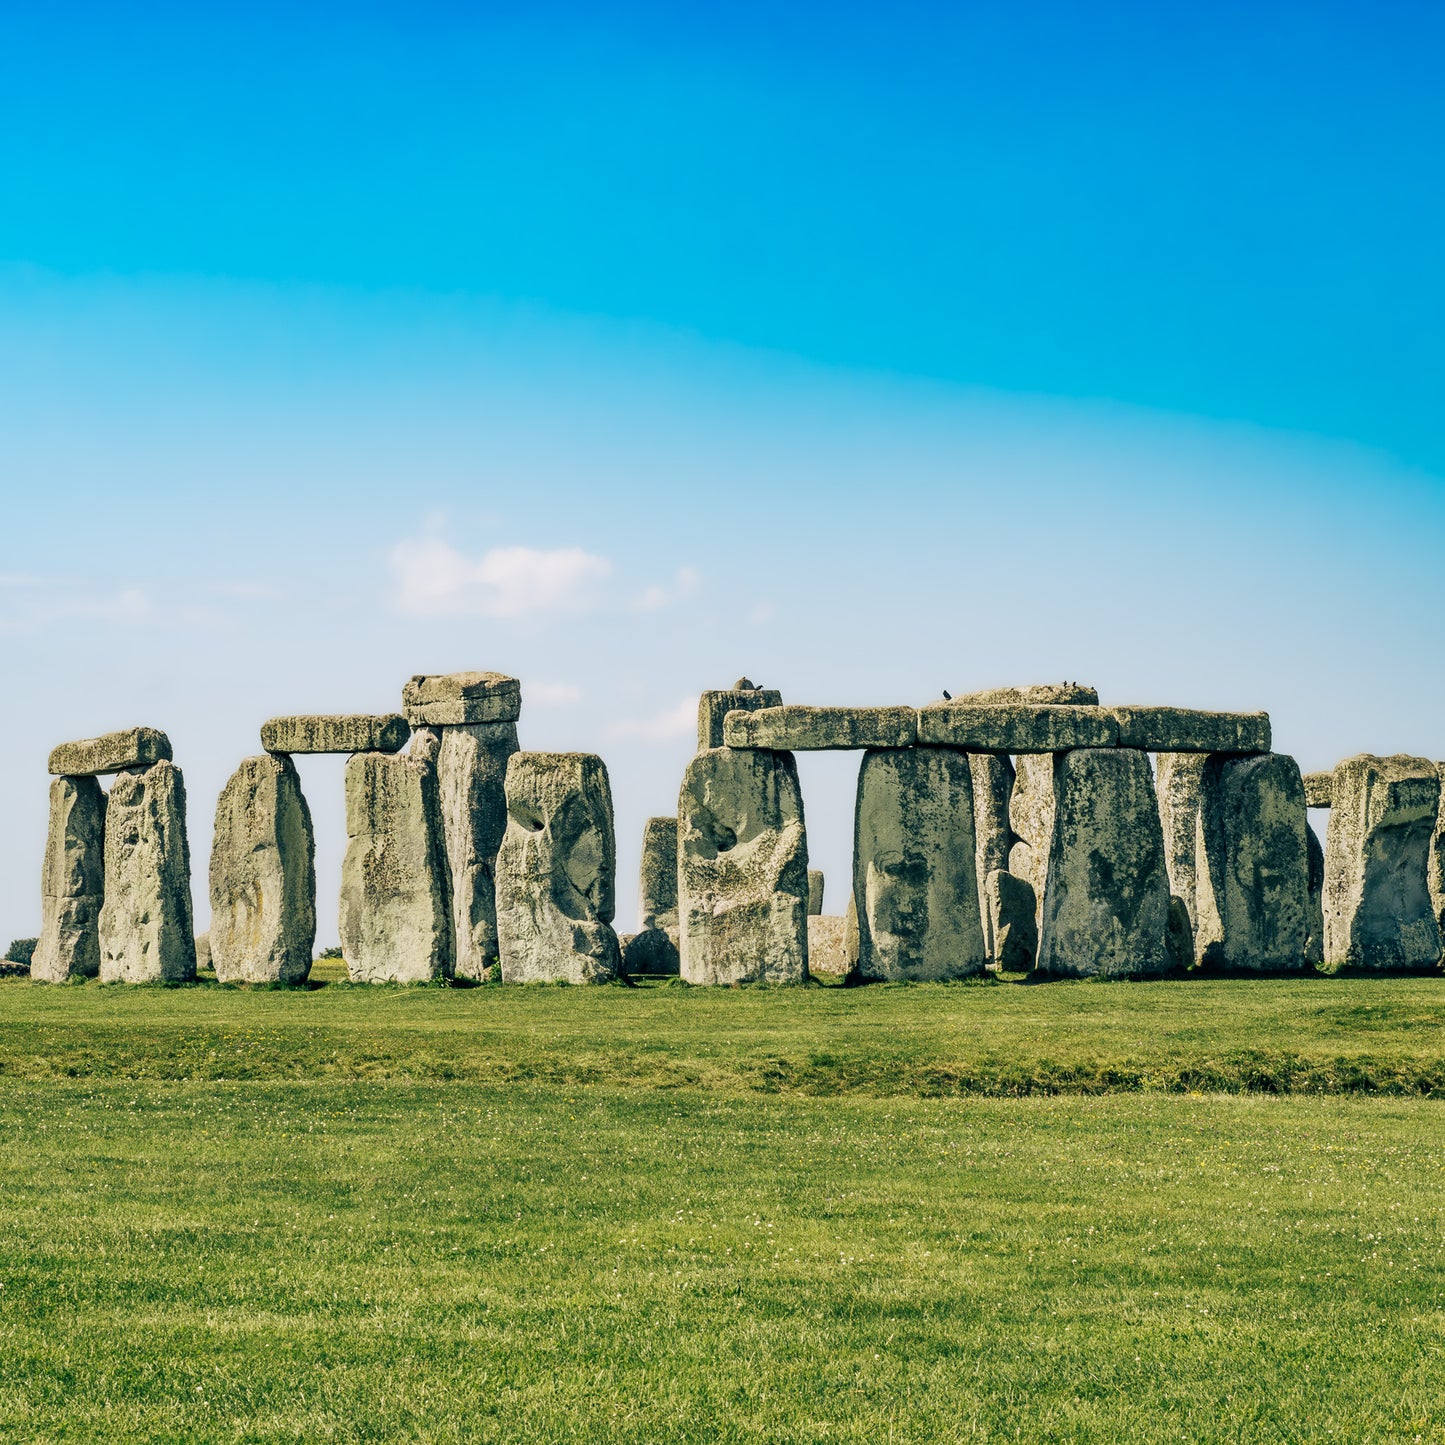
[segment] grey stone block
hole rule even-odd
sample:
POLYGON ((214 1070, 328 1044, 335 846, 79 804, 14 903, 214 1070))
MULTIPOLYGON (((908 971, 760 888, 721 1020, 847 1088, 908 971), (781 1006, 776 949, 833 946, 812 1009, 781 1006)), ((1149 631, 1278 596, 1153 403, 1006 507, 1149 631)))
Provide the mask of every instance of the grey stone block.
POLYGON ((260 734, 262 747, 268 752, 283 754, 355 754, 368 752, 397 753, 407 744, 411 728, 400 714, 387 715, 298 715, 273 718, 262 725, 260 734))
POLYGON ((859 972, 863 978, 895 980, 937 980, 981 974, 986 962, 976 865, 971 774, 967 756, 953 749, 912 748, 867 751, 860 767, 855 815, 854 896, 858 900, 859 972))
POLYGON ((680 957, 676 935, 664 929, 653 927, 620 939, 621 951, 621 971, 626 977, 677 976, 680 969, 680 957))
POLYGON ((780 706, 782 702, 781 693, 774 689, 760 689, 749 687, 724 690, 709 690, 702 693, 699 700, 698 727, 698 747, 700 751, 724 746, 724 723, 728 712, 755 710, 780 706))
POLYGON ((817 916, 822 914, 825 885, 825 878, 822 870, 808 869, 808 916, 817 916))
POLYGON ((1029 972, 1034 968, 1037 952, 1037 903, 1033 887, 1027 880, 1014 876, 1006 870, 995 869, 988 875, 985 886, 986 906, 991 920, 994 943, 993 961, 1002 972, 1029 972))
POLYGON ((172 760, 171 742, 163 731, 147 727, 134 727, 95 738, 61 744, 51 751, 48 762, 49 774, 64 776, 93 776, 152 766, 155 762, 172 760))
POLYGON ((897 706, 857 708, 787 705, 729 714, 724 725, 724 745, 736 748, 761 748, 782 751, 839 750, 910 747, 917 741, 917 709, 897 706))
POLYGON ((643 929, 659 929, 675 935, 679 928, 678 899, 678 829, 676 816, 657 816, 647 820, 644 827, 640 871, 640 916, 643 929))
POLYGON ((267 755, 245 759, 226 784, 218 800, 209 869, 209 887, 212 918, 208 947, 218 983, 302 983, 310 972, 316 925, 314 842, 311 815, 290 757, 267 755))
POLYGON ((1109 708, 1118 721, 1120 746, 1156 752, 1265 753, 1271 749, 1271 728, 1268 713, 1211 712, 1171 707, 1126 707, 1109 708))
POLYGON ((1333 770, 1305 774, 1303 778, 1308 808, 1328 808, 1332 805, 1333 783, 1333 770))
POLYGON ((848 920, 846 916, 812 914, 807 917, 808 943, 808 963, 810 976, 844 978, 851 977, 857 957, 850 959, 848 951, 848 920))
POLYGON ((106 797, 94 775, 55 777, 50 786, 49 826, 42 870, 42 920, 39 938, 30 965, 31 979, 61 983, 76 977, 94 977, 100 969, 99 918, 104 899, 104 854, 106 797))
POLYGON ((994 706, 1001 705, 1098 705, 1099 699, 1097 690, 1086 685, 1065 683, 992 688, 956 695, 950 700, 957 704, 994 706))
POLYGON ((206 970, 213 971, 209 931, 196 934, 195 942, 196 964, 198 971, 206 970))
POLYGON ((918 739, 919 743, 1019 755, 1057 752, 1070 749, 1112 746, 1118 741, 1118 724, 1110 712, 1099 707, 1049 704, 981 706, 952 701, 931 704, 918 711, 918 739))
POLYGON ((1196 840, 1202 780, 1209 754, 1167 752, 1158 754, 1156 761, 1156 783, 1165 847, 1165 855, 1171 893, 1181 900, 1186 910, 1192 937, 1196 911, 1196 840))
POLYGON ((515 678, 494 672, 463 672, 443 675, 418 675, 411 678, 403 687, 403 713, 412 726, 450 726, 515 723, 520 718, 521 702, 520 682, 515 678))
POLYGON ((502 973, 504 982, 604 982, 618 976, 621 949, 613 927, 616 861, 612 800, 607 769, 600 758, 590 754, 517 752, 509 761, 506 779, 508 823, 497 861, 497 904, 502 973))

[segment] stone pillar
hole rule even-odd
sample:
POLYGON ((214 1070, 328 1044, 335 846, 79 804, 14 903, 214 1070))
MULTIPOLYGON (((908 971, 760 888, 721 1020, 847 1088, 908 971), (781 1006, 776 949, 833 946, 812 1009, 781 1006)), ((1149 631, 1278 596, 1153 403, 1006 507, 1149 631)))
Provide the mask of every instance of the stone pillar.
POLYGON ((1156 785, 1165 849, 1165 859, 1171 894, 1183 902, 1192 936, 1196 922, 1196 833, 1200 802, 1201 779, 1209 754, 1160 752, 1156 757, 1156 785))
POLYGON ((1324 850, 1313 827, 1308 827, 1306 837, 1308 853, 1309 907, 1306 946, 1306 959, 1310 964, 1317 965, 1324 963, 1324 945, 1323 891, 1325 868, 1324 850))
POLYGON ((310 971, 316 924, 314 842, 311 816, 291 757, 268 754, 245 759, 224 787, 217 805, 209 874, 212 921, 209 935, 210 957, 219 983, 303 983, 310 971))
POLYGON ((180 770, 164 758, 149 767, 118 772, 107 799, 104 854, 105 896, 99 919, 100 975, 103 982, 193 981, 196 967, 184 783, 180 770))
POLYGON ((797 983, 807 978, 807 831, 793 754, 760 749, 714 748, 699 752, 687 766, 679 798, 679 901, 682 978, 694 984, 797 983))
POLYGON ((1037 954, 1037 906, 1032 887, 1027 881, 1001 869, 994 869, 985 882, 985 912, 994 940, 993 960, 1002 972, 1027 972, 1033 970, 1037 954))
POLYGON ((1054 818, 1054 778, 1057 762, 1062 753, 1023 754, 1017 758, 1017 771, 1010 798, 1009 817, 1011 830, 1016 839, 1010 849, 1008 871, 1028 882, 1034 890, 1041 921, 1045 894, 1054 818))
POLYGON ((1324 917, 1326 967, 1370 969, 1419 969, 1432 967, 1440 957, 1441 937, 1428 887, 1429 855, 1438 814, 1441 785, 1435 765, 1425 759, 1403 756, 1380 758, 1362 754, 1336 766, 1325 850, 1324 917))
POLYGON ((1307 814, 1303 781, 1295 760, 1285 755, 1268 753, 1249 756, 1209 755, 1199 776, 1195 850, 1196 958, 1200 966, 1254 972, 1294 972, 1305 967, 1309 921, 1309 875, 1307 814))
POLYGON ((676 976, 680 969, 678 899, 678 832, 676 816, 657 816, 647 820, 644 827, 640 872, 640 932, 629 939, 623 949, 623 971, 628 975, 651 975, 676 976))
POLYGON ((618 939, 613 929, 616 861, 612 800, 607 770, 601 759, 591 754, 515 752, 506 774, 507 826, 497 860, 497 913, 503 982, 605 982, 617 976, 620 963, 618 939))
POLYGON ((808 913, 810 917, 822 915, 825 884, 825 875, 821 870, 808 869, 808 913))
POLYGON ((100 966, 99 918, 104 898, 104 850, 106 797, 95 776, 54 777, 50 789, 49 825, 42 874, 42 921, 39 939, 30 967, 30 978, 54 983, 98 974, 100 966))
POLYGON ((1053 827, 1047 866, 1038 967, 1045 974, 1077 976, 1120 976, 1160 974, 1170 966, 1166 943, 1169 891, 1161 822, 1147 753, 1133 748, 1087 748, 1054 755, 1053 827))
POLYGON ((453 933, 436 767, 423 749, 418 755, 361 751, 349 757, 345 777, 348 847, 343 861, 340 906, 340 939, 352 982, 423 982, 451 975, 453 933))
POLYGON ((1445 763, 1439 763, 1436 768, 1442 783, 1441 801, 1437 811, 1437 820, 1431 840, 1427 874, 1427 881, 1438 928, 1445 946, 1445 763))
POLYGON ((981 974, 986 962, 979 898, 971 773, 968 754, 949 748, 916 747, 866 751, 860 768, 855 816, 854 895, 858 905, 859 973, 863 978, 897 980, 939 980, 981 974))
POLYGON ((980 910, 983 923, 986 954, 991 961, 996 959, 994 915, 988 903, 987 880, 994 871, 1008 870, 1010 851, 1015 841, 1009 819, 1010 802, 1014 781, 1014 768, 1006 754, 970 753, 969 758, 974 805, 974 828, 976 844, 975 870, 980 889, 980 910))

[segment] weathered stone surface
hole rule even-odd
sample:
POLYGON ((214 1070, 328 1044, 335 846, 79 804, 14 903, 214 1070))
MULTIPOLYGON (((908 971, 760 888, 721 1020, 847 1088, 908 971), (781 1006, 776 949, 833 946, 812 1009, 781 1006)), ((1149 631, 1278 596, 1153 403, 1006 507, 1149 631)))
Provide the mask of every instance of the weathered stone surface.
POLYGON ((954 696, 950 700, 956 704, 992 706, 1005 705, 1098 705, 1099 700, 1097 690, 1084 684, 1064 683, 992 688, 954 696))
POLYGON ((94 776, 56 777, 50 785, 49 825, 42 871, 42 921, 39 939, 30 964, 31 979, 61 983, 75 977, 94 977, 100 969, 99 918, 104 898, 104 853, 106 797, 94 776))
POLYGON ((386 715, 302 715, 279 717, 268 720, 261 728, 261 743, 266 752, 288 754, 356 754, 365 752, 396 753, 406 744, 411 731, 406 719, 398 714, 386 715))
POLYGON ((1266 753, 1271 747, 1270 719, 1267 713, 1212 712, 1170 707, 1126 707, 1109 708, 1119 724, 1118 745, 1155 752, 1266 753))
POLYGON ((403 687, 403 711, 411 726, 450 726, 515 723, 520 718, 521 702, 520 682, 513 677, 491 672, 464 672, 444 675, 418 675, 411 678, 403 687))
POLYGON ((856 973, 860 950, 858 916, 855 896, 850 892, 844 916, 844 952, 850 975, 856 973))
POLYGON ((1000 970, 1008 972, 1027 972, 1033 969, 1037 953, 1037 906, 1033 887, 1024 879, 1016 877, 1005 870, 995 869, 988 874, 985 886, 986 905, 995 942, 993 960, 1000 970))
POLYGON ((1445 763, 1436 765, 1442 784, 1442 794, 1435 828, 1431 840, 1427 871, 1427 882, 1433 908, 1443 945, 1445 942, 1445 763))
POLYGON ((437 754, 439 796, 449 875, 454 934, 453 963, 455 976, 480 980, 500 958, 495 893, 495 864, 507 824, 505 780, 509 758, 519 750, 516 728, 512 722, 449 725, 441 731, 437 754))
POLYGON ((1332 805, 1333 783, 1334 776, 1332 771, 1306 773, 1303 778, 1308 808, 1328 808, 1332 805))
POLYGON ((1036 898, 1036 921, 1041 919, 1053 829, 1054 809, 1054 773, 1057 761, 1055 753, 1022 755, 1018 758, 1016 775, 1010 796, 1009 817, 1011 830, 1017 840, 1010 848, 1007 871, 1031 884, 1036 898))
POLYGON ((996 956, 992 914, 987 904, 987 879, 994 870, 1007 870, 1014 837, 1009 820, 1009 810, 1014 778, 1014 767, 1006 755, 986 753, 968 753, 974 804, 974 822, 976 849, 975 870, 980 883, 980 909, 984 928, 986 954, 992 961, 996 956))
POLYGON ((195 977, 195 955, 185 788, 181 773, 170 761, 162 760, 147 769, 120 772, 110 790, 106 808, 104 858, 105 896, 99 919, 100 978, 107 982, 189 981, 195 977))
POLYGON ((699 700, 698 727, 698 751, 724 746, 724 725, 727 712, 755 710, 780 706, 782 702, 781 693, 776 689, 739 688, 727 690, 709 690, 702 693, 699 700))
POLYGON ((614 915, 616 858, 612 800, 607 770, 601 759, 591 754, 515 752, 506 774, 507 825, 497 862, 497 910, 503 981, 601 983, 617 976, 621 950, 611 924, 614 915))
POLYGON ((64 776, 93 776, 140 768, 148 768, 158 761, 170 761, 173 755, 170 742, 165 732, 147 727, 135 727, 94 738, 61 744, 51 751, 48 763, 49 774, 64 776))
POLYGON ((825 884, 825 878, 822 870, 808 869, 808 911, 809 917, 822 915, 825 884))
POLYGON ((1309 915, 1308 829, 1303 783, 1297 764, 1288 756, 1273 753, 1249 756, 1209 755, 1200 779, 1196 839, 1195 958, 1201 967, 1257 972, 1294 972, 1305 968, 1309 915))
POLYGON ((195 938, 196 962, 198 971, 206 970, 213 971, 209 931, 197 934, 195 938))
POLYGON ((1171 894, 1168 908, 1166 930, 1166 951, 1171 971, 1182 972, 1191 969, 1194 964, 1194 949, 1191 919, 1183 899, 1177 895, 1171 894))
POLYGON ((314 841, 311 817, 295 767, 288 756, 266 755, 244 759, 218 798, 209 869, 209 887, 212 916, 209 941, 212 965, 219 983, 300 983, 309 975, 316 928, 314 841))
POLYGON ((923 744, 950 746, 980 751, 1020 754, 1050 753, 1067 749, 1112 746, 1118 741, 1118 725, 1110 711, 1098 707, 1050 704, 978 706, 953 701, 930 704, 918 711, 918 741, 923 744))
POLYGON ((917 740, 917 709, 899 706, 853 708, 786 705, 750 711, 736 711, 724 720, 724 745, 736 748, 761 748, 782 751, 838 750, 909 747, 917 740))
POLYGON ((859 901, 859 972, 864 979, 931 980, 963 977, 983 972, 986 961, 976 869, 971 773, 967 756, 953 749, 913 748, 868 751, 860 767, 855 815, 854 895, 859 901))
POLYGON ((1369 969, 1415 969, 1432 967, 1441 955, 1440 933, 1428 887, 1428 857, 1437 822, 1441 783, 1435 765, 1424 759, 1405 756, 1379 757, 1364 755, 1342 761, 1334 771, 1333 798, 1325 846, 1324 922, 1326 967, 1369 969))
POLYGON ((661 928, 648 928, 637 934, 621 938, 621 971, 626 977, 643 976, 677 976, 680 968, 680 956, 676 934, 661 928))
POLYGON ((683 979, 695 984, 792 983, 807 978, 807 841, 796 764, 791 754, 760 750, 719 748, 697 753, 687 766, 679 797, 679 904, 683 979))
POLYGON ((1166 934, 1169 894, 1157 800, 1147 754, 1131 748, 1073 750, 1057 758, 1054 770, 1054 818, 1045 890, 1037 967, 1046 974, 1105 977, 1158 974, 1167 970, 1166 934))
POLYGON ((807 917, 808 941, 808 963, 810 976, 846 978, 852 974, 854 961, 849 959, 847 944, 848 921, 845 915, 828 915, 812 914, 807 917))
POLYGON ((453 931, 437 769, 429 757, 364 751, 351 757, 346 766, 345 783, 348 844, 343 862, 340 901, 340 941, 351 981, 413 983, 449 976, 452 966, 453 931))
POLYGON ((1323 892, 1325 869, 1324 849, 1313 827, 1308 827, 1306 838, 1308 853, 1309 883, 1309 919, 1306 942, 1306 959, 1310 964, 1319 965, 1324 961, 1324 937, 1323 892))
POLYGON ((1192 936, 1196 907, 1196 841, 1201 782, 1208 758, 1208 754, 1165 752, 1158 755, 1156 761, 1156 784, 1165 848, 1165 856, 1171 894, 1179 898, 1185 908, 1192 936))
POLYGON ((676 934, 679 928, 678 901, 678 828, 676 816, 656 816, 648 820, 644 827, 640 873, 640 918, 644 929, 657 929, 676 934))

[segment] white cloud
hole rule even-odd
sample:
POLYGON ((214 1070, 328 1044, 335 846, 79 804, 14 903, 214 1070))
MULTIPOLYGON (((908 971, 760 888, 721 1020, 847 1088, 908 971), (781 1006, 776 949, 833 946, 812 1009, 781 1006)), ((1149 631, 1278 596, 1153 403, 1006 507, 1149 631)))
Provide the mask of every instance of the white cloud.
POLYGON ((640 612, 651 612, 694 594, 701 585, 702 574, 693 567, 681 567, 676 573, 670 587, 657 584, 650 585, 634 598, 630 605, 632 610, 640 612))
POLYGON ((442 539, 406 539, 393 547, 388 561, 396 589, 396 608, 406 615, 426 618, 473 615, 506 618, 548 613, 577 613, 591 611, 601 605, 600 587, 612 575, 612 562, 577 547, 546 550, 517 546, 490 549, 477 559, 468 558, 442 539))
POLYGON ((523 698, 527 703, 542 706, 557 706, 573 704, 581 700, 583 691, 575 685, 566 683, 527 682, 523 684, 523 698))
POLYGON ((776 610, 772 602, 762 602, 753 608, 747 616, 747 621, 753 625, 765 625, 773 619, 776 610))
POLYGON ((614 724, 607 730, 610 739, 633 739, 645 741, 666 741, 692 733, 697 725, 698 696, 694 695, 683 699, 673 707, 645 719, 625 721, 614 724))
POLYGON ((5 607, 0 608, 0 631, 11 633, 32 631, 53 622, 79 618, 93 621, 138 624, 156 616, 152 601, 140 587, 125 587, 110 593, 87 591, 80 583, 16 576, 3 578, 3 585, 10 589, 5 607))

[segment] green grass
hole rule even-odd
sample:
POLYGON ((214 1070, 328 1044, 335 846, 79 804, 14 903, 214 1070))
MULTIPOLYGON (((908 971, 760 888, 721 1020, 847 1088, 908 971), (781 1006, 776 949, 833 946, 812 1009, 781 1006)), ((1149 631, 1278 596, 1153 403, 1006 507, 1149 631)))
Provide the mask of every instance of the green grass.
POLYGON ((1445 982, 1393 979, 735 991, 674 988, 264 991, 0 985, 0 1438, 20 1440, 835 1441, 1445 1441, 1445 1118, 1440 1101, 1445 982), (1213 1069, 1231 1093, 1186 1091, 1213 1069))

